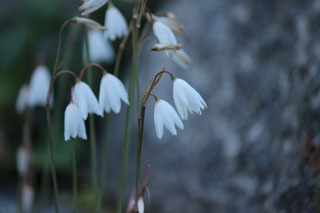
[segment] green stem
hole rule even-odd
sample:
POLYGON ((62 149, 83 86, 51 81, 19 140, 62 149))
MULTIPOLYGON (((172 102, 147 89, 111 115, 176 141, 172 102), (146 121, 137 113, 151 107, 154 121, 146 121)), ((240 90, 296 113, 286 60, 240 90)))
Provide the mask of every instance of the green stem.
POLYGON ((105 140, 103 146, 102 164, 101 169, 101 175, 99 191, 98 198, 98 204, 100 211, 102 208, 102 202, 105 182, 106 176, 107 158, 108 148, 109 140, 108 135, 109 137, 110 124, 111 118, 111 114, 108 114, 106 120, 106 125, 105 140))
POLYGON ((78 212, 78 206, 77 189, 77 141, 73 141, 73 211, 74 213, 78 212))
POLYGON ((50 165, 52 178, 53 182, 54 192, 54 200, 56 213, 59 213, 59 197, 58 186, 56 177, 55 164, 54 153, 54 149, 52 135, 52 128, 50 112, 50 106, 48 103, 46 106, 47 116, 47 120, 49 139, 50 157, 50 165))
MULTIPOLYGON (((117 213, 122 213, 123 202, 125 187, 126 181, 127 163, 129 155, 130 131, 131 133, 131 120, 132 106, 131 104, 127 106, 126 117, 125 127, 124 142, 122 148, 122 158, 121 162, 122 162, 121 166, 120 181, 120 189, 119 198, 118 202, 117 213)), ((134 80, 133 73, 131 70, 130 74, 129 87, 129 101, 130 103, 133 98, 134 92, 134 80)))
MULTIPOLYGON (((94 202, 95 200, 94 207, 95 211, 93 212, 98 212, 98 205, 97 186, 97 173, 96 154, 96 144, 95 131, 94 119, 93 115, 89 115, 89 125, 90 137, 91 161, 91 169, 92 181, 94 197, 94 202)), ((87 59, 87 63, 90 63, 91 60, 90 57, 88 34, 88 29, 86 29, 86 34, 85 38, 86 48, 87 59)), ((89 87, 90 86, 92 85, 92 74, 91 70, 89 70, 88 75, 87 73, 89 87)), ((87 69, 91 69, 91 67, 90 67, 87 69)))

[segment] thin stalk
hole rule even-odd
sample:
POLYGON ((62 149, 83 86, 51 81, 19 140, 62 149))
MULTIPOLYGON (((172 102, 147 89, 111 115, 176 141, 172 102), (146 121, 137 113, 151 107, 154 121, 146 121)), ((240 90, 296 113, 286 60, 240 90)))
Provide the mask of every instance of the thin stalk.
POLYGON ((108 135, 109 137, 110 124, 111 118, 111 114, 108 114, 106 120, 106 125, 105 140, 103 146, 102 164, 101 169, 101 175, 99 191, 98 198, 98 204, 100 211, 102 208, 102 202, 105 183, 106 175, 107 157, 109 141, 108 135))
POLYGON ((77 141, 73 141, 73 211, 74 213, 78 212, 78 199, 77 194, 78 190, 77 189, 77 141))
MULTIPOLYGON (((132 106, 131 104, 127 106, 126 117, 125 125, 124 142, 122 148, 122 157, 121 162, 122 162, 121 166, 120 181, 120 189, 118 202, 117 213, 122 213, 123 203, 124 194, 126 181, 127 163, 128 163, 129 151, 130 136, 131 128, 131 120, 132 106)), ((132 69, 130 73, 129 88, 129 101, 130 103, 133 98, 134 92, 134 79, 132 69)))
MULTIPOLYGON (((54 149, 52 135, 52 128, 50 112, 50 104, 49 106, 50 101, 48 101, 46 105, 47 122, 48 128, 49 139, 50 157, 50 165, 52 178, 53 182, 54 194, 54 201, 56 213, 59 213, 59 197, 58 186, 56 176, 55 164, 54 153, 54 149)), ((49 98, 50 96, 51 92, 50 94, 49 92, 49 98)))
MULTIPOLYGON (((89 125, 90 137, 91 161, 91 171, 93 190, 95 203, 94 206, 95 211, 93 212, 98 212, 98 205, 97 186, 97 172, 96 153, 96 144, 95 131, 94 119, 93 115, 89 115, 89 125)), ((87 61, 88 64, 91 61, 90 56, 88 34, 88 29, 86 29, 85 43, 86 47, 87 61)), ((88 83, 91 87, 92 83, 92 73, 89 69, 89 71, 87 75, 88 81, 88 83)), ((91 69, 91 67, 87 68, 90 69, 91 69)))

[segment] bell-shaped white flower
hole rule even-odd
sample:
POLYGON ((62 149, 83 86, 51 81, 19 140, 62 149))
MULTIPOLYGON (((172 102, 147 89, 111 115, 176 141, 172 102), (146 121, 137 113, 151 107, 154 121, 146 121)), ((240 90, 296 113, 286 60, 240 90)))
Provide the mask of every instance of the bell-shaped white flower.
POLYGON ((183 26, 180 24, 173 13, 168 12, 167 14, 166 12, 166 16, 156 16, 154 15, 152 16, 154 20, 161 22, 170 28, 174 33, 179 34, 183 32, 184 30, 183 26))
POLYGON ((77 105, 72 102, 68 104, 65 111, 64 130, 64 140, 66 141, 70 140, 70 137, 75 138, 78 136, 80 138, 86 140, 87 138, 86 132, 85 125, 82 114, 77 105))
MULTIPOLYGON (((163 23, 159 21, 155 21, 153 25, 153 31, 158 40, 159 40, 160 44, 163 44, 163 46, 168 46, 168 44, 172 44, 172 46, 179 46, 179 44, 177 44, 176 38, 174 34, 168 26, 167 26, 163 23)), ((177 64, 184 68, 187 68, 188 66, 192 61, 191 59, 183 50, 179 49, 180 50, 166 50, 166 52, 167 56, 172 57, 177 64)))
POLYGON ((125 19, 119 10, 111 4, 110 5, 106 11, 105 18, 105 27, 109 30, 105 31, 105 37, 113 41, 117 38, 120 38, 126 35, 127 33, 128 27, 125 19))
POLYGON ((72 99, 79 109, 82 114, 84 120, 86 120, 88 116, 88 113, 94 113, 100 116, 103 116, 102 112, 100 109, 98 101, 95 96, 93 92, 90 88, 85 82, 80 81, 75 84, 72 94, 72 99))
MULTIPOLYGON (((169 27, 166 26, 166 25, 159 21, 155 21, 153 24, 153 31, 155 35, 161 44, 162 43, 167 43, 175 45, 177 45, 177 41, 175 36, 173 32, 171 31, 169 27)), ((166 52, 168 56, 172 56, 173 51, 166 51, 166 52)))
POLYGON ((144 213, 144 202, 142 197, 140 197, 138 201, 138 205, 137 203, 138 209, 138 213, 144 213))
POLYGON ((25 110, 27 106, 29 94, 29 87, 27 85, 23 85, 20 89, 19 92, 16 102, 15 108, 16 106, 16 111, 19 113, 23 113, 25 110))
POLYGON ((109 73, 105 73, 103 77, 100 84, 99 101, 101 111, 105 110, 108 114, 112 108, 115 113, 119 113, 121 108, 121 100, 127 104, 129 104, 127 91, 121 81, 115 76, 109 73))
POLYGON ((207 107, 206 103, 199 93, 185 81, 185 80, 173 77, 173 96, 176 107, 182 119, 184 120, 188 119, 188 111, 191 113, 195 112, 199 114, 201 114, 201 110, 205 109, 207 107))
MULTIPOLYGON (((112 46, 110 42, 103 37, 103 32, 102 32, 98 30, 89 30, 88 34, 89 52, 91 61, 89 62, 94 63, 107 63, 112 62, 115 56, 115 54, 112 46)), ((83 61, 85 65, 87 61, 86 46, 84 42, 83 55, 83 61)))
POLYGON ((83 0, 83 2, 81 6, 79 8, 80 12, 81 10, 81 15, 84 16, 89 14, 97 10, 103 6, 109 1, 107 0, 83 0))
MULTIPOLYGON (((44 66, 40 65, 34 71, 31 77, 30 85, 29 86, 29 90, 28 105, 31 107, 37 106, 37 105, 41 106, 45 106, 46 104, 46 99, 50 84, 50 74, 48 68, 44 66)), ((50 101, 52 106, 52 104, 53 100, 52 95, 50 101)))
POLYGON ((164 126, 170 131, 172 135, 177 135, 177 132, 175 126, 176 125, 181 129, 185 128, 184 127, 182 122, 179 116, 173 107, 167 102, 163 100, 157 98, 154 110, 154 119, 156 134, 159 139, 161 139, 163 135, 163 128, 164 126))

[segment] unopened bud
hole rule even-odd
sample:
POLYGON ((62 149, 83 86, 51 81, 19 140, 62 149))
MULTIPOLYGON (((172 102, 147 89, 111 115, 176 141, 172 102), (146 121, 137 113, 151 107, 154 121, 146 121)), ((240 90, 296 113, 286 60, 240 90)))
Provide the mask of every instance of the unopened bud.
POLYGON ((183 48, 183 46, 179 44, 175 45, 177 44, 163 43, 159 43, 161 44, 155 44, 152 48, 153 51, 159 51, 170 50, 174 50, 172 51, 178 50, 183 48))
POLYGON ((88 27, 95 29, 103 30, 103 31, 107 30, 107 28, 97 22, 93 20, 88 18, 79 17, 75 17, 70 20, 73 22, 83 24, 87 26, 88 27))

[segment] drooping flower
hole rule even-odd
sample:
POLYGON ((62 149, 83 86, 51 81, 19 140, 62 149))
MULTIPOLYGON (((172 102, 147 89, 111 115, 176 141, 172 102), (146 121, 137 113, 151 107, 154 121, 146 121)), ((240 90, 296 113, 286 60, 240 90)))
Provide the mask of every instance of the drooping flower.
POLYGON ((138 209, 138 213, 144 213, 144 202, 142 197, 140 197, 138 201, 138 205, 137 203, 138 209))
POLYGON ((111 4, 110 5, 106 11, 105 16, 105 27, 109 30, 105 32, 105 37, 111 39, 109 40, 113 41, 117 38, 120 38, 126 35, 127 33, 128 27, 125 19, 119 10, 111 4))
POLYGON ((104 26, 103 26, 97 22, 91 19, 82 17, 75 17, 71 19, 73 22, 83 24, 88 27, 92 28, 93 29, 103 30, 104 31, 108 29, 104 26))
POLYGON ((29 168, 30 162, 30 154, 27 149, 23 146, 22 146, 18 148, 16 156, 17 168, 18 173, 22 176, 26 176, 27 173, 29 168))
POLYGON ((98 101, 95 96, 93 92, 90 88, 85 82, 80 81, 75 84, 72 94, 72 99, 74 102, 78 107, 82 115, 84 120, 86 120, 88 116, 88 113, 94 113, 100 116, 103 116, 102 112, 100 109, 98 101))
POLYGON ((83 0, 83 2, 81 6, 79 8, 80 12, 81 10, 81 15, 84 16, 89 14, 97 10, 103 6, 109 1, 107 0, 83 0))
MULTIPOLYGON (((167 44, 172 44, 173 46, 178 45, 174 33, 166 25, 159 21, 155 21, 153 25, 153 31, 158 40, 159 40, 160 44, 165 44, 168 46, 167 44)), ((167 56, 172 57, 177 64, 184 68, 188 68, 187 67, 192 61, 190 57, 183 51, 183 50, 180 49, 176 50, 166 50, 166 52, 167 56)))
POLYGON ((201 115, 201 110, 205 109, 207 107, 206 103, 199 93, 185 81, 185 80, 173 77, 173 96, 176 107, 182 119, 184 120, 188 119, 188 111, 191 113, 195 112, 201 115))
POLYGON ((163 100, 157 98, 154 110, 154 120, 157 138, 161 139, 163 135, 163 128, 164 126, 170 131, 172 135, 177 135, 177 132, 175 126, 176 125, 181 129, 185 128, 184 127, 182 122, 179 116, 173 107, 167 102, 163 100))
POLYGON ((80 138, 86 140, 87 138, 84 120, 83 119, 82 114, 77 105, 72 102, 68 104, 65 111, 64 128, 64 140, 66 141, 70 140, 70 137, 75 138, 78 136, 80 138))
MULTIPOLYGON (((44 66, 40 65, 34 71, 31 77, 29 88, 28 105, 31 107, 37 106, 37 105, 41 106, 45 106, 46 104, 46 99, 50 84, 50 74, 48 68, 44 66)), ((52 106, 52 104, 53 100, 52 95, 50 101, 52 106)))
MULTIPOLYGON (((89 62, 94 63, 108 63, 114 60, 115 54, 112 46, 108 40, 104 39, 103 34, 104 33, 98 30, 89 30, 88 34, 89 50, 90 57, 91 61, 89 62)), ((87 62, 86 46, 84 42, 83 55, 83 61, 85 65, 87 62)))
POLYGON ((121 81, 115 76, 109 73, 105 73, 103 77, 100 84, 99 100, 100 108, 100 109, 103 113, 104 109, 108 114, 112 108, 115 113, 119 113, 121 108, 121 100, 127 104, 129 104, 127 91, 121 81))
POLYGON ((161 22, 170 28, 174 33, 179 34, 183 32, 184 30, 183 26, 180 24, 173 13, 168 12, 167 14, 166 12, 166 16, 156 16, 154 15, 152 16, 154 20, 161 22))
MULTIPOLYGON (((161 22, 157 21, 156 20, 153 24, 153 31, 155 35, 161 44, 163 43, 167 43, 175 45, 177 45, 177 43, 176 38, 174 34, 170 29, 170 28, 166 26, 166 25, 161 22)), ((173 51, 166 51, 167 56, 172 56, 173 51)))
POLYGON ((15 108, 16 106, 16 110, 18 113, 22 113, 26 110, 25 109, 27 106, 29 94, 29 87, 27 85, 23 85, 20 89, 19 92, 16 102, 15 108))

